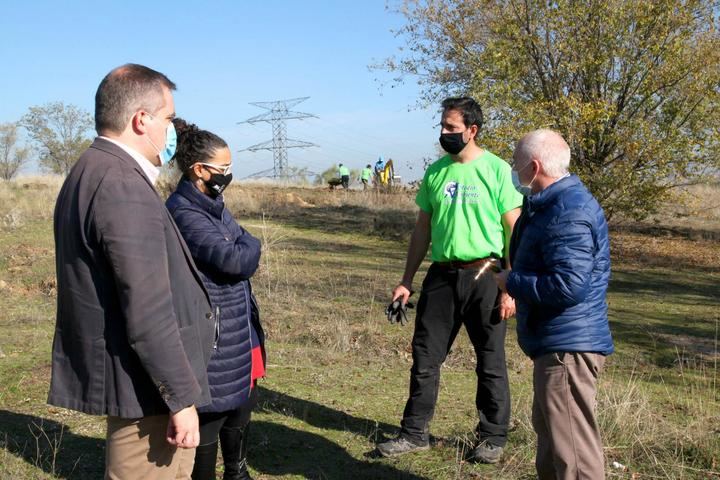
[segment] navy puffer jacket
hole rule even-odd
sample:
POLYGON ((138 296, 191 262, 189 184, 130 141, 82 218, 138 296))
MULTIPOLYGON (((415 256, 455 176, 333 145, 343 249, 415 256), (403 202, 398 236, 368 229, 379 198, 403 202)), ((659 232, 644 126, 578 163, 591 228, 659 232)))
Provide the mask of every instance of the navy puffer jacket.
POLYGON ((248 400, 251 388, 252 348, 263 345, 264 337, 259 320, 259 313, 249 280, 258 268, 261 251, 261 242, 239 226, 225 206, 222 197, 213 199, 198 190, 187 178, 182 178, 175 192, 168 199, 166 204, 180 231, 202 276, 214 309, 218 309, 215 346, 208 368, 208 376, 212 403, 198 410, 202 412, 224 412, 240 407, 248 400))
POLYGON ((521 217, 516 224, 510 247, 512 270, 507 281, 507 292, 516 300, 518 341, 523 351, 532 358, 555 352, 593 352, 608 355, 614 350, 607 314, 606 294, 610 273, 610 258, 608 229, 603 210, 577 176, 571 175, 556 182, 540 192, 526 198, 521 217))

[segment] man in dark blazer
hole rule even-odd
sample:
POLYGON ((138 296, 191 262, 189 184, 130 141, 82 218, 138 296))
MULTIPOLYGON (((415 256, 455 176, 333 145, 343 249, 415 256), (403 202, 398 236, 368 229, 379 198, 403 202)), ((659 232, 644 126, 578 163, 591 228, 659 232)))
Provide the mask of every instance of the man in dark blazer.
POLYGON ((96 94, 95 118, 98 137, 69 173, 58 197, 54 217, 58 289, 57 320, 52 357, 52 377, 48 403, 94 415, 107 415, 106 479, 166 479, 189 478, 199 437, 196 407, 209 402, 206 369, 212 347, 215 320, 206 291, 185 244, 154 186, 160 167, 174 152, 174 104, 171 92, 176 86, 164 75, 144 66, 128 64, 111 71, 102 81, 96 94))

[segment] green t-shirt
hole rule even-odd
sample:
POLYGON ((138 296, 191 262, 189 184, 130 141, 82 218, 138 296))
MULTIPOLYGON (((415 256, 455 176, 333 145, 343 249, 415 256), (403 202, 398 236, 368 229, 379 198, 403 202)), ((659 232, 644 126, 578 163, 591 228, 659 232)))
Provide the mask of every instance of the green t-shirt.
POLYGON ((416 197, 416 204, 424 211, 431 215, 431 260, 439 262, 456 261, 467 261, 494 255, 503 256, 504 238, 501 215, 522 205, 522 196, 515 189, 511 180, 511 169, 508 163, 488 151, 484 151, 479 157, 466 164, 453 161, 449 155, 444 156, 428 167, 416 197))
POLYGON ((365 180, 369 180, 371 178, 372 170, 369 168, 365 168, 364 170, 363 168, 361 175, 361 179, 365 180))
POLYGON ((343 165, 339 167, 339 172, 340 176, 349 176, 350 174, 349 168, 343 165))

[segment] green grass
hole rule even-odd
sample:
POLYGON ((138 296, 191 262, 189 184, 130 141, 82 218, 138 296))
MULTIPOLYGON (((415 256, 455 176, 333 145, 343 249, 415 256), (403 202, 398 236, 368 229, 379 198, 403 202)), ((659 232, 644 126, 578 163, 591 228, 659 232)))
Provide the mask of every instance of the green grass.
MULTIPOLYGON (((408 388, 412 326, 389 326, 382 314, 390 290, 402 273, 408 230, 414 214, 406 207, 390 210, 354 200, 350 205, 337 195, 332 200, 340 205, 309 208, 275 206, 264 219, 257 210, 238 208, 242 224, 264 241, 263 262, 254 282, 268 336, 268 378, 261 382, 260 403, 253 417, 249 463, 255 478, 307 478, 508 479, 533 478, 534 436, 529 422, 532 363, 519 352, 510 320, 507 347, 513 407, 513 421, 506 457, 497 466, 475 465, 464 461, 477 420, 474 408, 474 355, 465 333, 461 333, 442 371, 441 393, 432 427, 434 449, 393 460, 375 458, 374 442, 396 434, 408 388)), ((691 257, 714 258, 716 245, 710 241, 671 238, 665 240, 616 232, 612 239, 625 247, 633 239, 653 261, 623 249, 614 252, 614 274, 609 296, 611 323, 618 351, 607 362, 598 397, 608 465, 616 460, 629 470, 608 468, 609 478, 663 478, 696 479, 720 478, 720 397, 718 393, 718 326, 720 271, 719 263, 693 261, 691 257), (680 242, 687 255, 678 257, 663 250, 667 242, 680 242)), ((103 469, 103 419, 51 407, 45 403, 49 383, 50 353, 55 312, 51 223, 47 208, 33 210, 12 226, 0 225, 0 311, 0 479, 101 478, 103 469)))

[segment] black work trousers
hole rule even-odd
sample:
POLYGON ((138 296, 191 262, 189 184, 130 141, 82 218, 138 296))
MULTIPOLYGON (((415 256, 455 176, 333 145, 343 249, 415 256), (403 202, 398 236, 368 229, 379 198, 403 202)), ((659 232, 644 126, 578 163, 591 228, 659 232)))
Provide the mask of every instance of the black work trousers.
POLYGON ((479 416, 477 433, 481 441, 488 441, 498 446, 505 446, 510 413, 510 396, 504 348, 506 325, 500 318, 497 306, 499 292, 491 272, 483 273, 477 280, 478 268, 464 269, 451 268, 433 263, 423 282, 412 343, 413 365, 411 369, 410 390, 401 425, 401 435, 414 443, 423 444, 429 442, 429 424, 433 416, 439 392, 440 369, 458 333, 460 326, 464 324, 475 351, 477 360, 476 369, 478 380, 475 403, 479 416))

